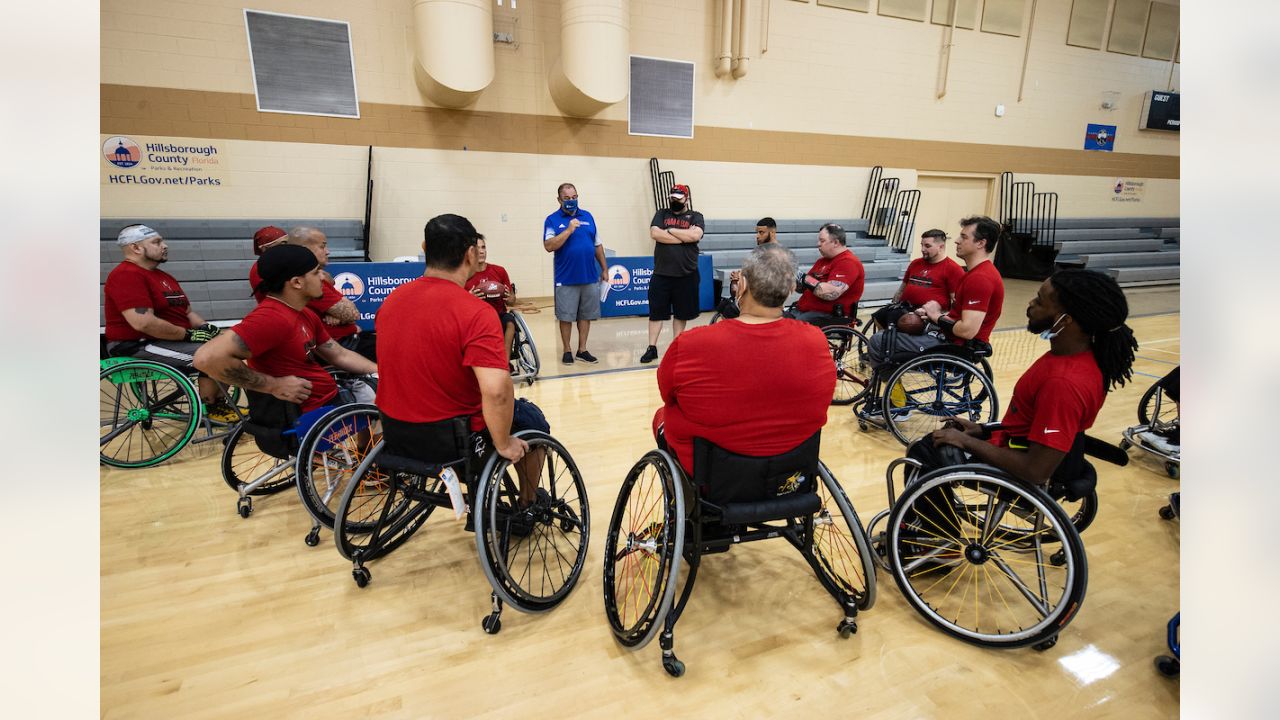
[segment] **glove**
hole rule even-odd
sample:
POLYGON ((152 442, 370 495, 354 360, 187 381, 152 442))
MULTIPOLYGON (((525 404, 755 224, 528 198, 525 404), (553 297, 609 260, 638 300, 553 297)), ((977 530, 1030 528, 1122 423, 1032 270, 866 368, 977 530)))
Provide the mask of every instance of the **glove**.
POLYGON ((199 326, 187 329, 185 333, 185 339, 187 342, 202 343, 209 341, 220 333, 220 328, 210 323, 206 323, 199 326))

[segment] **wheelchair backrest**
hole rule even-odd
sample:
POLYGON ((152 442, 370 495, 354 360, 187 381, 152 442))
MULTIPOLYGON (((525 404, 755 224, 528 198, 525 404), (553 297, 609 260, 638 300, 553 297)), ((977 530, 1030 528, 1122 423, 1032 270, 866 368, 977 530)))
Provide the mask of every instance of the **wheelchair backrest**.
POLYGON ((470 457, 469 445, 470 433, 469 417, 463 416, 427 423, 417 423, 401 421, 380 413, 387 453, 416 460, 433 465, 453 465, 461 462, 464 466, 463 478, 469 477, 470 457))
POLYGON ((815 492, 819 460, 820 430, 795 448, 780 455, 765 457, 755 457, 736 454, 717 446, 702 438, 694 438, 694 483, 702 499, 718 504, 759 502, 791 492, 815 492))

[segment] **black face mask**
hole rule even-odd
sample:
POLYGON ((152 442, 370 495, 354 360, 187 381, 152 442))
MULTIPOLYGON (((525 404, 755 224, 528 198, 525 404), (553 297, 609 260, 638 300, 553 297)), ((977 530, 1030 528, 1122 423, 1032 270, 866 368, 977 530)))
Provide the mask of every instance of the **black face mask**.
POLYGON ((672 200, 669 205, 670 210, 674 212, 678 213, 682 212, 685 208, 685 204, 681 202, 672 200))

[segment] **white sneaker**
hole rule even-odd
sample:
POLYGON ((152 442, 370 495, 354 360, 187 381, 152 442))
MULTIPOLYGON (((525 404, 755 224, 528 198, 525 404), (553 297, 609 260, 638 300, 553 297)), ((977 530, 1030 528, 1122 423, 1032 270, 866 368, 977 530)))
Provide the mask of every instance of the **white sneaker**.
POLYGON ((1180 454, 1180 446, 1172 443, 1169 439, 1150 431, 1139 433, 1139 438, 1143 444, 1150 448, 1167 455, 1173 456, 1180 454))

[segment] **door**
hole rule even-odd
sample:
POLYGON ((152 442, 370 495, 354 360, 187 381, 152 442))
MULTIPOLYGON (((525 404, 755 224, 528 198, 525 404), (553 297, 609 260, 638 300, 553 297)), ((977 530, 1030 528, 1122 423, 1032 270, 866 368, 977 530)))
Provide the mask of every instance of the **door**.
POLYGON ((947 254, 954 259, 954 239, 959 233, 959 219, 966 217, 988 214, 989 205, 994 179, 975 177, 932 176, 920 173, 917 185, 921 192, 921 198, 912 246, 912 257, 919 257, 918 241, 921 234, 932 227, 944 230, 948 235, 947 254))

